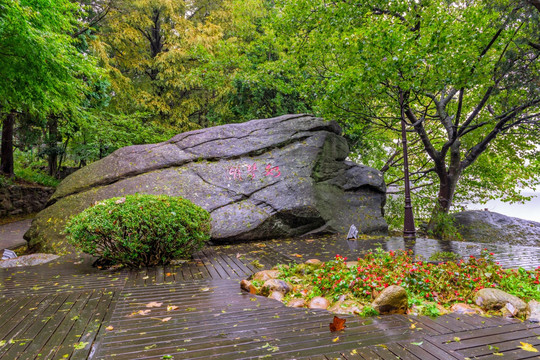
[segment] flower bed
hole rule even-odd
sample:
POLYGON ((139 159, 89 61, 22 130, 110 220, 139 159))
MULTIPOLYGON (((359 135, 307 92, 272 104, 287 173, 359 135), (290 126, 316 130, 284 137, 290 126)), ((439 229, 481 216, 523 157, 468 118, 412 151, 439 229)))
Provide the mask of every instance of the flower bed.
MULTIPOLYGON (((347 261, 347 258, 338 255, 332 260, 325 263, 314 260, 301 264, 278 265, 275 269, 279 271, 277 278, 291 285, 285 297, 277 297, 286 304, 300 298, 306 300, 306 304, 315 297, 323 297, 331 303, 342 303, 346 300, 353 301, 364 308, 363 313, 374 314, 370 306, 380 293, 391 285, 397 285, 407 290, 409 308, 417 307, 418 312, 436 316, 456 303, 475 304, 475 295, 480 289, 495 288, 516 296, 525 301, 540 300, 540 267, 532 271, 521 269, 505 270, 493 260, 493 254, 483 251, 479 258, 471 256, 468 260, 451 261, 435 264, 413 257, 412 252, 398 251, 388 251, 378 250, 354 261, 347 261)), ((264 289, 264 278, 255 276, 251 282, 257 293, 264 294, 269 293, 268 289, 264 289)))

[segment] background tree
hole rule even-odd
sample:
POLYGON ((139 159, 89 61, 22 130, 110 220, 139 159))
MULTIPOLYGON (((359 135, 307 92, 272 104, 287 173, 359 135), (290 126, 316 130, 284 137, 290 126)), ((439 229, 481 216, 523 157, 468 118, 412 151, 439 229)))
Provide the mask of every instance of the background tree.
POLYGON ((57 117, 75 118, 81 114, 80 106, 86 87, 86 80, 98 75, 92 58, 78 51, 75 45, 75 41, 71 35, 76 27, 79 13, 78 7, 66 0, 18 0, 5 0, 0 8, 0 116, 3 120, 2 127, 2 141, 1 172, 9 176, 13 175, 14 166, 13 157, 13 131, 17 117, 28 114, 37 122, 44 124, 48 121, 54 129, 57 117))
POLYGON ((387 172, 387 181, 393 182, 397 172, 389 169, 400 164, 400 152, 395 151, 402 109, 414 144, 418 146, 411 166, 417 185, 435 201, 432 220, 451 209, 457 193, 482 200, 496 196, 518 199, 517 186, 534 186, 539 183, 538 130, 540 103, 540 81, 536 43, 539 38, 538 14, 531 1, 376 1, 371 3, 281 0, 276 2, 275 32, 281 35, 288 57, 277 66, 289 66, 307 73, 304 90, 314 96, 318 111, 326 117, 339 119, 349 131, 357 129, 377 134, 368 140, 356 139, 386 150, 388 161, 379 167, 387 172))

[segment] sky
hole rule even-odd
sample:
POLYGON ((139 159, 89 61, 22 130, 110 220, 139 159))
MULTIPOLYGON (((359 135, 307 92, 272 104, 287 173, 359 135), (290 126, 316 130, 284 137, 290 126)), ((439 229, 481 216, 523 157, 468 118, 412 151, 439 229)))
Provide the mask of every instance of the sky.
POLYGON ((534 193, 530 191, 525 191, 522 193, 529 196, 535 194, 534 198, 524 204, 513 204, 505 203, 499 200, 491 200, 484 204, 480 204, 474 205, 468 204, 466 209, 471 210, 487 209, 490 211, 500 213, 504 215, 540 222, 540 192, 534 193))

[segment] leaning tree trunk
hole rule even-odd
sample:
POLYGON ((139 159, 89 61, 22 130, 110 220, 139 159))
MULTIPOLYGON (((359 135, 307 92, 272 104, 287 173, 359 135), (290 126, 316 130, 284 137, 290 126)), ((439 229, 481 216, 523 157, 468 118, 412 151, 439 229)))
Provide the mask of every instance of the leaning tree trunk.
POLYGON ((14 127, 16 112, 12 110, 4 119, 2 125, 1 153, 0 164, 0 172, 10 177, 14 175, 13 143, 14 127))

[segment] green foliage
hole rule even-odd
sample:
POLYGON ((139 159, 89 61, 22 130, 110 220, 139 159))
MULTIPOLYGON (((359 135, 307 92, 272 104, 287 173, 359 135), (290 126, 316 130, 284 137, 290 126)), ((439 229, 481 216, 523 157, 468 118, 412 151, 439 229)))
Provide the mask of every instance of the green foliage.
POLYGON ((160 195, 147 195, 137 194, 119 198, 108 199, 100 202, 70 219, 65 230, 69 242, 85 252, 98 257, 106 262, 114 264, 121 264, 131 267, 150 266, 169 263, 172 259, 182 259, 189 258, 193 252, 199 250, 210 237, 210 216, 208 212, 185 199, 160 195))
POLYGON ((379 312, 370 305, 365 305, 362 309, 360 316, 365 317, 376 316, 380 315, 379 312))
POLYGON ((431 218, 431 225, 427 232, 429 235, 439 239, 448 240, 463 240, 463 239, 456 226, 453 218, 451 215, 441 212, 439 212, 434 214, 431 218))
POLYGON ((451 252, 441 251, 443 252, 436 252, 432 254, 429 258, 430 261, 458 261, 460 257, 458 254, 451 252))
POLYGON ((403 115, 407 124, 410 150, 410 162, 415 200, 422 205, 414 210, 428 218, 435 212, 448 212, 455 202, 482 202, 495 197, 513 201, 521 200, 516 185, 533 187, 539 185, 538 129, 540 102, 540 68, 538 58, 539 12, 528 2, 505 0, 468 2, 466 7, 459 1, 401 1, 343 2, 279 0, 276 5, 271 26, 281 52, 272 70, 301 75, 292 86, 304 97, 310 98, 316 112, 326 118, 340 120, 356 151, 360 161, 384 170, 387 184, 403 187, 403 157, 400 147, 400 123, 403 115))
POLYGON ((50 187, 57 187, 60 182, 61 181, 39 170, 34 170, 30 168, 24 168, 19 170, 15 169, 15 174, 16 178, 24 180, 28 182, 34 183, 45 186, 50 187))

